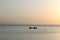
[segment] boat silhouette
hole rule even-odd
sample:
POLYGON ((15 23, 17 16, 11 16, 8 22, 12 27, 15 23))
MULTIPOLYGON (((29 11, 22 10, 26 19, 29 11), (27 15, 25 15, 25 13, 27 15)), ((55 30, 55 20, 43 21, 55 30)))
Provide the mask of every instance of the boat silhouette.
POLYGON ((33 26, 35 27, 29 27, 29 29, 37 29, 37 27, 33 26))

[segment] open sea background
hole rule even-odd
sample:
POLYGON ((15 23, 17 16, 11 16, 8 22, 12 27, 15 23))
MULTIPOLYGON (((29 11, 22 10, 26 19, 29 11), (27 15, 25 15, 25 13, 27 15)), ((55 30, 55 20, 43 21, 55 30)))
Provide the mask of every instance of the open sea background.
MULTIPOLYGON (((29 29, 30 26, 0 26, 0 40, 60 40, 60 26, 35 26, 39 29, 29 29)), ((33 26, 32 25, 32 27, 33 27, 33 26)))

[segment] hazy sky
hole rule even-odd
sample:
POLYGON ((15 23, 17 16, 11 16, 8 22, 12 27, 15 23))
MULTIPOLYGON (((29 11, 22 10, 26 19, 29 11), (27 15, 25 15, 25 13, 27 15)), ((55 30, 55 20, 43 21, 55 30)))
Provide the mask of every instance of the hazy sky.
POLYGON ((0 24, 60 24, 60 0, 0 0, 0 24))

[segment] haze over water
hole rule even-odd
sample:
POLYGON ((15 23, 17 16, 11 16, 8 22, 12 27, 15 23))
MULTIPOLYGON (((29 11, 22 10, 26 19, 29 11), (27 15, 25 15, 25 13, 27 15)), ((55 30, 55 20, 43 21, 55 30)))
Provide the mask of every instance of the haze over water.
POLYGON ((0 24, 8 24, 6 25, 11 24, 60 24, 60 0, 0 0, 0 24))

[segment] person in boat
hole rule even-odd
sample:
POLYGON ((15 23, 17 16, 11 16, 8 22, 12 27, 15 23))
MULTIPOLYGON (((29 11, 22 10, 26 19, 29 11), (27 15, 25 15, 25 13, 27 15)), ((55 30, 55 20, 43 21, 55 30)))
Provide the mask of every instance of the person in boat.
POLYGON ((29 27, 29 29, 34 29, 31 27, 29 27))
POLYGON ((34 29, 36 29, 38 28, 34 26, 34 29))

